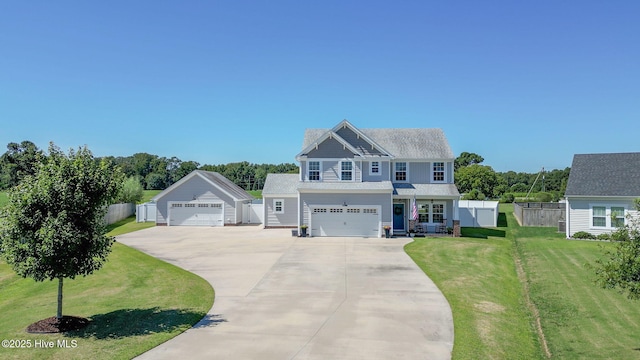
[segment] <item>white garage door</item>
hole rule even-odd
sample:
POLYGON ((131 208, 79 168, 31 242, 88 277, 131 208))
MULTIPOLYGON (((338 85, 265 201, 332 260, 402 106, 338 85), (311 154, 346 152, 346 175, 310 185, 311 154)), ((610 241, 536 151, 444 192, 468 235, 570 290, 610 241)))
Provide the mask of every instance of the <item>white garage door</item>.
POLYGON ((169 226, 223 226, 223 203, 199 203, 177 202, 172 202, 168 204, 169 208, 169 226))
POLYGON ((346 207, 337 205, 335 206, 329 206, 315 207, 311 208, 311 230, 310 232, 311 236, 347 236, 370 237, 379 237, 380 231, 380 211, 378 207, 372 206, 350 206, 346 207))

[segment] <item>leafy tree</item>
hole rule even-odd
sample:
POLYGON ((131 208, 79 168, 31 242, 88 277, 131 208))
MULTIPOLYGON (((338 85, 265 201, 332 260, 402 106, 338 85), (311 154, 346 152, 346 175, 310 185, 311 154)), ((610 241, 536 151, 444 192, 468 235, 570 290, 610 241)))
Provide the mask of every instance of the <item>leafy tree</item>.
POLYGON ((462 167, 468 166, 474 164, 479 164, 483 162, 485 158, 475 153, 463 152, 455 159, 454 164, 454 170, 456 170, 462 167))
MULTIPOLYGON (((640 299, 640 218, 628 216, 627 223, 614 232, 611 237, 615 242, 613 249, 608 249, 604 252, 605 258, 596 260, 595 271, 597 284, 605 288, 617 289, 622 293, 626 293, 627 297, 631 299, 640 299)), ((640 211, 640 200, 635 200, 636 211, 640 211)))
POLYGON ((12 142, 7 145, 7 151, 0 158, 0 189, 8 188, 16 185, 25 177, 34 174, 38 165, 44 153, 31 141, 22 141, 20 144, 12 142))
POLYGON ((461 198, 464 200, 483 200, 487 197, 484 194, 477 189, 472 189, 472 190, 465 194, 466 195, 461 198))
POLYGON ((87 147, 66 154, 52 144, 49 148, 49 155, 40 164, 35 175, 24 178, 20 184, 9 192, 9 202, 3 209, 0 218, 0 253, 17 274, 23 277, 30 277, 37 281, 58 279, 58 304, 56 318, 62 320, 62 291, 64 278, 74 278, 79 275, 86 276, 101 268, 111 250, 114 239, 105 235, 106 225, 103 219, 108 206, 119 192, 122 181, 122 176, 120 171, 109 166, 106 161, 96 162, 87 147))
POLYGON ((475 189, 487 196, 499 196, 500 194, 495 191, 499 185, 503 184, 503 179, 489 166, 473 164, 458 169, 455 174, 455 183, 461 193, 467 193, 475 189))
POLYGON ((126 179, 123 184, 121 192, 118 199, 118 202, 125 203, 136 203, 140 201, 143 197, 144 191, 139 176, 131 176, 126 179))
POLYGON ((156 173, 151 173, 146 176, 145 181, 147 190, 160 190, 164 189, 168 186, 165 181, 165 177, 163 175, 156 173))

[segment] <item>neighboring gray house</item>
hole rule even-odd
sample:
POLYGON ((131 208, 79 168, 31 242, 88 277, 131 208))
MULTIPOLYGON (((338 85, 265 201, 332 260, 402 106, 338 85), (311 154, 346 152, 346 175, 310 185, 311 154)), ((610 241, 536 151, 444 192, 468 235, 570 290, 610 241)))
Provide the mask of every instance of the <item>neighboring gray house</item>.
POLYGON ((574 155, 567 187, 565 192, 566 202, 566 237, 570 237, 578 231, 585 231, 595 235, 612 232, 619 226, 626 223, 626 214, 637 215, 634 206, 634 199, 640 198, 640 153, 607 153, 605 154, 578 154, 574 155))
POLYGON ((264 227, 296 227, 308 224, 310 236, 353 236, 382 237, 384 226, 390 226, 395 234, 406 233, 409 229, 413 206, 415 202, 419 223, 428 230, 440 225, 453 226, 453 220, 458 220, 458 201, 460 196, 453 179, 455 157, 441 129, 359 129, 345 120, 331 129, 307 129, 304 136, 302 150, 295 158, 300 164, 300 173, 292 175, 268 175, 263 192, 265 217, 264 227))
POLYGON ((156 203, 156 225, 183 226, 215 226, 234 225, 243 223, 243 204, 251 203, 254 198, 244 190, 217 172, 195 170, 184 177, 151 199, 156 203))

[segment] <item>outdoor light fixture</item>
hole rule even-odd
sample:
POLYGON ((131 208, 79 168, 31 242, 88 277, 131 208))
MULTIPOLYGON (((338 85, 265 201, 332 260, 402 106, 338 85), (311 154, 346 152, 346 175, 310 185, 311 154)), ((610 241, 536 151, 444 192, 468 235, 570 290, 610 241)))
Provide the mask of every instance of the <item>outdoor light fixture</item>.
POLYGON ((343 204, 344 207, 348 206, 345 200, 343 203, 343 204))

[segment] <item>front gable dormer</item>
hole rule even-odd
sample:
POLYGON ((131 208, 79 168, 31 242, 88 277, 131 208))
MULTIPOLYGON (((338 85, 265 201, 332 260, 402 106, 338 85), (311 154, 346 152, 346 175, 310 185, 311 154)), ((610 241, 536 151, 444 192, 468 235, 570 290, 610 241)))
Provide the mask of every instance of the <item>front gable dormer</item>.
POLYGON ((306 146, 295 158, 299 160, 305 158, 329 158, 380 157, 384 156, 389 157, 393 156, 369 137, 346 120, 345 119, 332 129, 325 132, 316 139, 307 142, 306 146))

